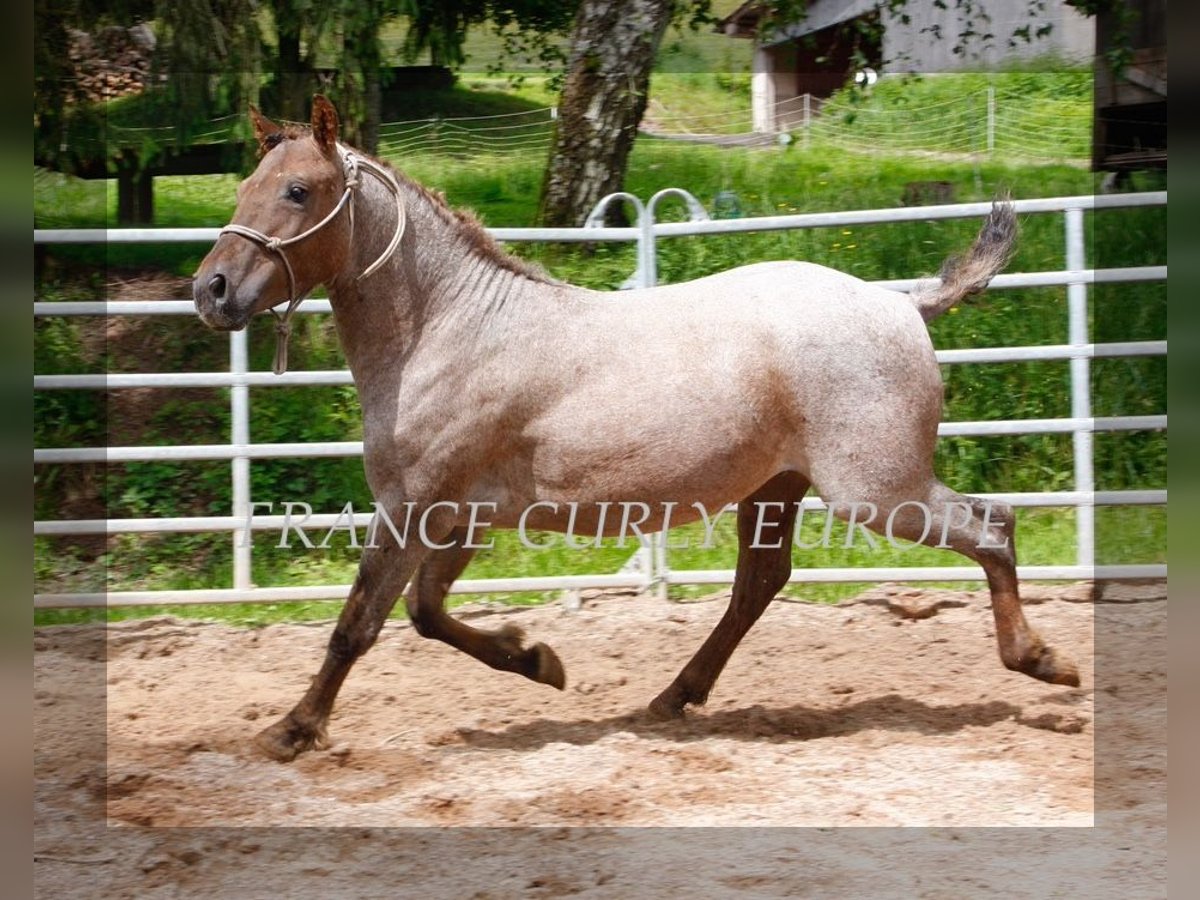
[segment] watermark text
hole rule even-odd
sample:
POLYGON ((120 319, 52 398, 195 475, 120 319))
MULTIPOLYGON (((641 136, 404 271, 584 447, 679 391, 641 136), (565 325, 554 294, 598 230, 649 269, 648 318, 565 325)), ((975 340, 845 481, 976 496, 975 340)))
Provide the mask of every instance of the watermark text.
MULTIPOLYGON (((905 500, 886 509, 871 501, 841 501, 814 507, 801 502, 759 501, 740 511, 750 529, 750 549, 782 549, 786 541, 801 551, 832 548, 835 519, 846 525, 838 546, 847 549, 863 546, 872 551, 880 548, 882 540, 895 549, 906 550, 917 544, 956 549, 1001 549, 1009 546, 1004 522, 995 520, 993 501, 954 500, 934 506, 917 500, 905 500), (823 521, 814 540, 811 528, 805 529, 806 515, 823 513, 823 521)), ((383 539, 402 549, 416 545, 431 551, 459 546, 474 550, 495 548, 495 539, 484 539, 499 510, 495 501, 445 501, 423 504, 411 501, 386 507, 375 501, 360 542, 360 526, 352 503, 348 501, 331 521, 326 514, 317 525, 311 504, 303 501, 284 501, 278 504, 283 516, 275 515, 275 502, 253 502, 246 517, 242 541, 248 544, 252 530, 262 530, 268 517, 279 534, 277 549, 328 549, 339 535, 350 549, 377 549, 383 539)), ((645 547, 649 534, 691 521, 701 527, 667 543, 668 549, 708 549, 717 545, 719 523, 733 507, 723 506, 712 512, 698 502, 685 506, 670 500, 657 507, 641 501, 556 502, 542 499, 525 507, 515 521, 519 543, 530 551, 561 547, 574 550, 599 548, 607 538, 621 548, 631 541, 645 547), (540 529, 531 528, 531 520, 544 526, 540 529)))

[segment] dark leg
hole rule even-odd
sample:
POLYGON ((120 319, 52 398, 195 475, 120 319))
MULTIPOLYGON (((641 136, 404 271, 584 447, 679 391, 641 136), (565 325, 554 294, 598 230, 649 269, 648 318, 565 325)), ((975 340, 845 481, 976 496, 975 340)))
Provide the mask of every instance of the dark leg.
MULTIPOLYGON (((1006 667, 1049 683, 1079 686, 1077 667, 1070 659, 1048 646, 1025 619, 1018 591, 1013 510, 1007 504, 985 501, 959 494, 934 480, 922 501, 930 512, 928 532, 922 537, 926 521, 919 507, 912 503, 897 512, 893 524, 893 534, 931 546, 944 542, 950 548, 979 563, 984 569, 989 586, 1000 657, 1006 667)), ((884 534, 889 511, 882 508, 869 527, 884 534)))
POLYGON ((418 542, 410 542, 406 550, 388 542, 376 549, 365 550, 355 582, 329 641, 324 663, 301 700, 283 719, 261 732, 254 740, 259 749, 277 761, 291 761, 298 754, 310 749, 322 749, 328 746, 327 723, 336 695, 355 661, 373 645, 385 621, 413 571, 426 551, 418 542))
POLYGON ((438 639, 496 669, 518 673, 532 680, 561 689, 566 685, 564 669, 556 654, 546 645, 540 642, 527 647, 522 646, 523 630, 513 625, 507 625, 494 632, 477 629, 451 617, 445 610, 443 604, 449 588, 460 575, 474 554, 474 549, 461 546, 466 536, 466 528, 458 528, 443 543, 453 540, 457 546, 434 552, 423 564, 405 596, 409 615, 418 633, 425 637, 438 639))
POLYGON ((738 509, 738 529, 739 551, 731 601, 723 617, 708 638, 671 684, 650 705, 651 714, 661 718, 679 717, 687 704, 703 704, 716 680, 739 642, 786 583, 791 573, 792 531, 797 511, 796 503, 802 499, 809 486, 808 480, 797 472, 785 472, 776 476, 740 503, 738 509), (757 547, 752 547, 759 518, 759 503, 782 503, 784 507, 765 507, 762 515, 763 527, 759 530, 757 547))

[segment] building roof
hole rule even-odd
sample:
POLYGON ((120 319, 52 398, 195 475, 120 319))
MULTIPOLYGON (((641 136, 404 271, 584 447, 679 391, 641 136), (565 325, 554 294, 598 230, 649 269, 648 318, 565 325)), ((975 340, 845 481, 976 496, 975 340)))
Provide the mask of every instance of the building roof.
POLYGON ((718 20, 716 31, 730 37, 749 38, 756 37, 758 26, 764 12, 760 0, 746 0, 728 15, 718 20))
MULTIPOLYGON (((769 35, 763 36, 763 46, 769 46, 809 34, 874 11, 878 5, 876 0, 811 0, 804 16, 800 21, 788 24, 769 35)), ((731 13, 719 21, 717 30, 728 36, 750 38, 759 37, 758 29, 766 10, 761 0, 747 0, 731 13)))

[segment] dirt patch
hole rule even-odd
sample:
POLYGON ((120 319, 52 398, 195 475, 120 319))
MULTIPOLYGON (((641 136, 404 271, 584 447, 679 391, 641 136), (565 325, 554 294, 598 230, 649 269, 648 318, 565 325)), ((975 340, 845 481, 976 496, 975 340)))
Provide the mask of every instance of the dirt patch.
MULTIPOLYGON (((776 896, 836 892, 946 896, 1005 891, 1001 871, 1033 865, 1002 849, 1030 831, 971 831, 1012 825, 1038 828, 1038 865, 1054 859, 1055 834, 1100 835, 1111 825, 1155 835, 1165 812, 1165 749, 1165 589, 1094 602, 1090 587, 1029 588, 1029 617, 1048 639, 1080 662, 1082 688, 1053 687, 1007 672, 998 662, 987 598, 980 593, 918 592, 886 586, 838 607, 777 601, 744 641, 705 706, 681 722, 657 723, 643 713, 647 701, 671 679, 722 614, 724 602, 669 604, 646 597, 600 596, 572 614, 557 606, 499 612, 470 607, 456 614, 485 629, 512 622, 556 648, 569 674, 564 693, 494 671, 393 621, 346 681, 331 726, 334 747, 282 766, 254 755, 249 739, 297 700, 321 659, 329 625, 279 625, 255 631, 165 618, 100 627, 46 628, 35 631, 36 777, 35 818, 39 883, 58 892, 87 886, 89 896, 158 896, 187 885, 186 896, 224 896, 251 869, 301 876, 288 894, 396 896, 358 891, 348 879, 385 877, 371 862, 387 847, 394 860, 427 859, 411 876, 434 896, 629 896, 674 875, 701 896, 776 896), (1092 630, 1139 643, 1124 663, 1097 665, 1092 630), (914 840, 928 834, 961 854, 936 864, 914 840), (690 854, 702 847, 721 866, 705 881, 690 854), (987 867, 968 845, 979 834, 1009 835, 986 843, 987 867), (852 836, 845 826, 922 826, 933 831, 889 828, 852 836), (279 834, 325 835, 317 842, 281 843, 279 834), (754 834, 754 855, 731 851, 754 834), (637 830, 640 826, 688 826, 691 831, 637 830), (847 840, 864 862, 847 867, 847 840), (322 826, 322 831, 289 832, 276 826, 322 826), (499 882, 492 868, 503 860, 511 869, 499 882)), ((1145 895, 1157 876, 1158 839, 1131 843, 1113 831, 1112 845, 1082 852, 1080 840, 1061 847, 1064 887, 1096 873, 1101 895, 1145 895), (1108 853, 1116 854, 1120 869, 1102 877, 1108 853)), ((394 865, 383 881, 399 885, 394 865)))

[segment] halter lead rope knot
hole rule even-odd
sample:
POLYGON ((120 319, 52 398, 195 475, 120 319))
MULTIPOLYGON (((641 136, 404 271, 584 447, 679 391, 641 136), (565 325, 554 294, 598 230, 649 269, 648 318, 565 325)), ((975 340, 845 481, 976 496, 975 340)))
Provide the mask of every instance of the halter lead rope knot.
POLYGON ((273 362, 273 372, 277 375, 282 375, 287 371, 288 355, 288 342, 291 332, 291 322, 277 314, 275 327, 276 335, 276 347, 273 362))

